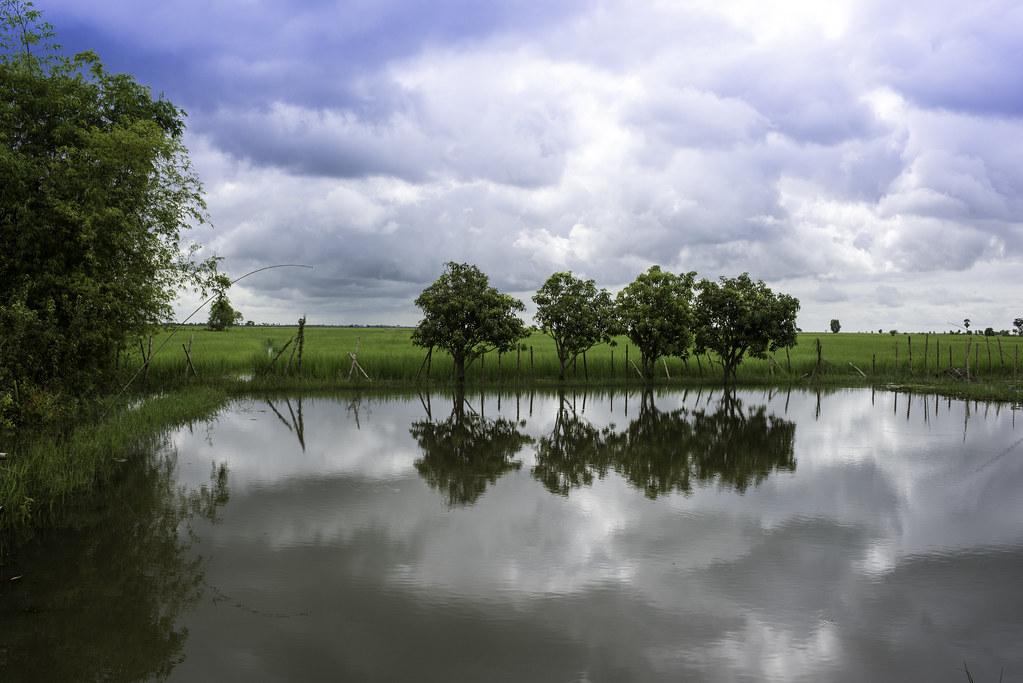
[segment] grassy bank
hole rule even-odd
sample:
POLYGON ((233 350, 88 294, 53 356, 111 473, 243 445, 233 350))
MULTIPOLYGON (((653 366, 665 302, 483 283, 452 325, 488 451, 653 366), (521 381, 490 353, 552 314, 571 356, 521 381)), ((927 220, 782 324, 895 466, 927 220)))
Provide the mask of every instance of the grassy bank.
MULTIPOLYGON (((293 344, 286 346, 298 330, 294 327, 243 327, 216 333, 199 328, 182 328, 170 341, 166 332, 153 338, 153 348, 164 347, 154 357, 147 375, 150 386, 172 386, 184 383, 220 386, 242 376, 251 390, 273 388, 316 389, 368 384, 356 370, 349 378, 351 363, 348 353, 358 351, 358 360, 375 385, 399 387, 418 381, 449 382, 453 367, 449 355, 435 350, 428 366, 424 367, 425 351, 410 344, 410 329, 307 327, 300 374, 293 344), (188 371, 183 345, 190 345, 195 377, 188 371)), ((790 382, 850 386, 882 386, 895 383, 909 390, 935 391, 964 397, 1009 400, 1018 399, 1017 380, 1023 372, 1023 338, 933 334, 801 334, 795 348, 773 354, 768 360, 748 359, 738 368, 739 384, 758 385, 790 382), (971 382, 949 375, 948 368, 966 369, 968 347, 971 382)), ((558 383, 558 363, 553 343, 548 336, 535 332, 510 353, 487 355, 468 368, 467 379, 472 384, 528 383, 541 385, 558 383)), ((577 361, 566 378, 570 384, 595 383, 614 384, 640 381, 634 366, 640 359, 636 347, 622 337, 616 346, 598 345, 577 361)), ((721 368, 712 354, 687 359, 669 358, 657 366, 659 383, 710 384, 720 382, 721 368)), ((142 367, 141 353, 135 348, 122 357, 129 373, 142 367)))
POLYGON ((70 500, 101 487, 117 470, 119 464, 140 453, 154 448, 167 429, 203 418, 222 406, 228 395, 223 390, 204 387, 164 394, 144 401, 126 401, 112 408, 108 417, 93 423, 81 424, 62 436, 49 435, 33 437, 24 436, 5 445, 6 456, 0 463, 0 506, 0 559, 11 544, 22 540, 36 528, 47 526, 70 500))

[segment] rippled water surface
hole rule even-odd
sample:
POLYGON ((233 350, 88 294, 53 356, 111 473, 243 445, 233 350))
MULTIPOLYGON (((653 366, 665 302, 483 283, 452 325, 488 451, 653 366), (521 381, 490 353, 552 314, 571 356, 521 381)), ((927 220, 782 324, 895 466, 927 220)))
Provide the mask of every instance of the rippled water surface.
POLYGON ((0 588, 0 666, 3 680, 146 679, 198 680, 669 681, 965 680, 964 659, 978 681, 1023 678, 1023 425, 1010 407, 856 390, 833 393, 739 392, 734 398, 703 392, 471 395, 460 401, 449 395, 249 400, 234 404, 208 423, 171 433, 163 450, 132 462, 107 498, 82 512, 78 528, 51 537, 19 558, 22 579, 0 588))

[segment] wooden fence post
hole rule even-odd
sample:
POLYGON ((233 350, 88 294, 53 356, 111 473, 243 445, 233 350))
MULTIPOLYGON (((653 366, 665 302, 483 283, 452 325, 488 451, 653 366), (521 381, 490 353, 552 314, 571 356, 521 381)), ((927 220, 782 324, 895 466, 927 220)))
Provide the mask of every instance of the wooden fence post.
POLYGON ((299 328, 298 332, 297 351, 297 370, 299 374, 301 374, 303 361, 304 339, 304 330, 306 322, 306 317, 304 314, 298 321, 299 328))

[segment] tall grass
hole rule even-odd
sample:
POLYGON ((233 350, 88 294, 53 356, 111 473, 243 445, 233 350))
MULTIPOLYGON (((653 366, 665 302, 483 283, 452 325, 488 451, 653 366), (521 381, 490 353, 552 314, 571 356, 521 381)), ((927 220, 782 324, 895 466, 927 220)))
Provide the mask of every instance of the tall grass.
MULTIPOLYGON (((971 349, 969 361, 971 375, 982 380, 1010 380, 1023 371, 1016 361, 1023 353, 1023 339, 1015 337, 988 338, 978 335, 801 334, 796 347, 776 352, 768 359, 747 359, 738 370, 739 383, 787 382, 811 376, 817 381, 868 384, 925 380, 940 377, 951 366, 964 369, 968 341, 971 349), (818 366, 816 340, 822 344, 822 364, 818 366)), ((351 363, 348 354, 358 349, 358 361, 374 381, 405 383, 417 380, 450 381, 453 371, 450 355, 435 349, 428 369, 423 367, 426 350, 411 345, 409 329, 383 328, 327 328, 307 327, 301 374, 306 380, 342 385, 348 382, 351 363)), ((175 340, 192 339, 192 359, 201 382, 239 375, 270 379, 298 375, 290 346, 271 368, 271 359, 296 333, 293 327, 256 327, 217 332, 195 329, 180 331, 175 340)), ((553 342, 545 335, 535 332, 510 353, 489 353, 467 368, 467 380, 472 383, 525 382, 557 382, 559 367, 553 342)), ((568 382, 621 382, 639 380, 634 364, 639 365, 638 349, 622 337, 615 347, 600 344, 578 359, 568 373, 568 382)), ((668 358, 657 364, 658 378, 699 382, 720 382, 721 368, 712 353, 686 359, 668 358)), ((152 361, 149 380, 164 385, 185 379, 185 357, 179 343, 172 342, 152 361)), ((131 351, 122 358, 127 367, 137 369, 142 362, 138 351, 131 351)), ((362 382, 355 370, 351 382, 362 382)))
POLYGON ((50 517, 61 510, 68 500, 101 485, 115 472, 119 462, 151 449, 168 428, 197 420, 210 414, 224 403, 226 395, 223 391, 207 388, 165 394, 146 400, 136 400, 134 405, 123 405, 99 422, 80 425, 64 435, 41 435, 21 438, 5 446, 6 456, 0 463, 0 559, 12 541, 22 541, 36 527, 45 526, 50 517))

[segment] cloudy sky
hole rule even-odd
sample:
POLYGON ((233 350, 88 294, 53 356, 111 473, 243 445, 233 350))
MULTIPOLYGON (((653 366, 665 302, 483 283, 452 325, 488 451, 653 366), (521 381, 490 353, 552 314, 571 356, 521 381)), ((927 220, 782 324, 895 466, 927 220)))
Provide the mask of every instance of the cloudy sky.
POLYGON ((652 263, 709 277, 747 272, 802 299, 801 327, 816 331, 838 316, 846 329, 946 329, 968 315, 976 325, 1007 328, 1019 314, 1023 229, 1023 5, 1008 1, 841 1, 525 2, 354 0, 177 0, 154 4, 122 0, 38 0, 66 50, 94 49, 112 70, 130 72, 189 112, 188 146, 206 187, 213 226, 196 234, 234 276, 273 263, 310 263, 313 271, 276 270, 239 283, 232 298, 248 319, 288 323, 305 311, 314 323, 415 323, 413 299, 449 260, 474 262, 500 287, 527 299, 552 271, 569 269, 616 290, 652 263))

